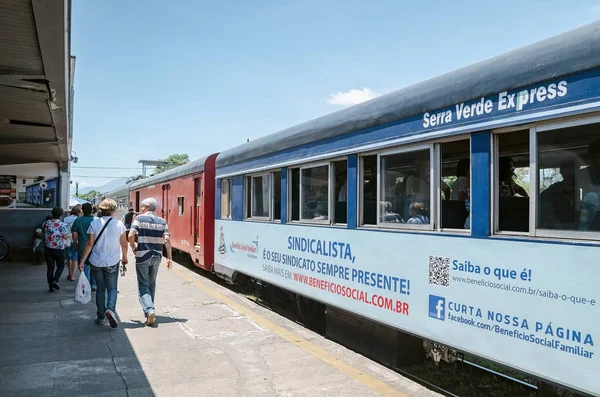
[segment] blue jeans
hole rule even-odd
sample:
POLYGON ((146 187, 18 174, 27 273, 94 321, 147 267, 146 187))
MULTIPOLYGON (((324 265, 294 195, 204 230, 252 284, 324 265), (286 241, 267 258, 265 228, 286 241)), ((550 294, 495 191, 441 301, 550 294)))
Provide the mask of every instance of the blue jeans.
POLYGON ((91 266, 91 271, 96 281, 97 289, 96 294, 97 316, 98 319, 105 319, 105 310, 109 309, 115 312, 116 308, 118 276, 119 264, 108 267, 101 267, 91 266))
POLYGON ((75 250, 73 246, 66 247, 67 259, 76 261, 77 259, 78 261, 78 254, 77 250, 75 250))
POLYGON ((163 256, 152 256, 150 259, 143 262, 136 262, 136 270, 138 285, 139 300, 146 316, 151 312, 155 311, 154 303, 156 286, 156 280, 161 261, 163 256))
POLYGON ((84 273, 89 281, 92 288, 96 288, 96 281, 94 276, 91 272, 90 267, 91 266, 86 263, 84 265, 84 273))

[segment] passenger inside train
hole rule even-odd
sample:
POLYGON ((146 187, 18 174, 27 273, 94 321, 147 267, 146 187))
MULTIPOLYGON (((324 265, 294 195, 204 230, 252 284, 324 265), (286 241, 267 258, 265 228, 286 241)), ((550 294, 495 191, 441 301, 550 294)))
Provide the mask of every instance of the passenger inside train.
MULTIPOLYGON (((600 141, 598 137, 598 124, 583 125, 537 132, 537 174, 538 210, 536 228, 541 230, 562 231, 600 231, 600 218, 597 214, 600 192, 600 141)), ((531 179, 529 163, 529 129, 501 134, 497 137, 500 154, 498 174, 498 222, 500 231, 529 232, 529 222, 530 196, 537 194, 529 188, 531 179)))
POLYGON ((429 219, 427 216, 427 209, 423 203, 419 202, 411 202, 409 209, 409 213, 410 217, 407 223, 412 224, 429 224, 429 219))
POLYGON ((444 229, 470 229, 470 220, 469 216, 470 200, 470 142, 468 138, 455 141, 442 143, 440 144, 441 170, 441 178, 450 189, 450 195, 441 192, 441 209, 441 227, 444 229))
POLYGON ((499 167, 498 171, 499 177, 499 191, 501 196, 507 196, 512 197, 516 195, 523 197, 528 197, 528 193, 526 192, 524 188, 517 184, 514 179, 516 176, 514 172, 515 168, 513 160, 511 157, 501 157, 499 160, 499 167))
POLYGON ((574 229, 576 224, 575 214, 577 210, 576 205, 575 168, 574 160, 565 160, 560 163, 560 177, 563 179, 554 183, 540 193, 540 210, 542 213, 540 217, 540 227, 550 229, 574 229))

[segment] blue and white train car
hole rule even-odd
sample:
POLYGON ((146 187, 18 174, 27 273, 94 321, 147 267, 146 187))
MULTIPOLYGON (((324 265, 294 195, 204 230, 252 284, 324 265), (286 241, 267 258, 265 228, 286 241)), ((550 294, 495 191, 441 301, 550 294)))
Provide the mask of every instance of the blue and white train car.
POLYGON ((600 239, 600 40, 600 22, 586 26, 250 142, 220 154, 217 159, 215 247, 215 271, 233 278, 239 272, 384 326, 468 352, 584 392, 600 395, 600 239))

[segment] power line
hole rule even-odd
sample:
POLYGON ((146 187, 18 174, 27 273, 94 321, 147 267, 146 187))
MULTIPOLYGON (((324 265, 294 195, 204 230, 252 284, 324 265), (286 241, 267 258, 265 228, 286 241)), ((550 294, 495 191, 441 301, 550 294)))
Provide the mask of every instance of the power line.
POLYGON ((74 166, 71 168, 84 169, 123 169, 138 170, 142 167, 134 167, 136 168, 130 167, 107 167, 89 166, 74 166))
POLYGON ((132 176, 102 176, 78 175, 71 175, 71 177, 82 178, 99 178, 118 179, 124 178, 126 179, 132 176))
POLYGON ((164 147, 164 145, 160 144, 140 144, 136 143, 114 142, 74 142, 74 145, 91 145, 95 146, 100 145, 109 145, 114 146, 114 145, 130 147, 144 147, 153 148, 164 147))

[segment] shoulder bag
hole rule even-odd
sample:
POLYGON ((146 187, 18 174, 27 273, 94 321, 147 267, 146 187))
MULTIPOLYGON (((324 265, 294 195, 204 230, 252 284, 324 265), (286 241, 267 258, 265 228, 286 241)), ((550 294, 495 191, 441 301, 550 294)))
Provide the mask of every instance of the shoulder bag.
POLYGON ((85 261, 88 265, 92 265, 91 264, 88 259, 89 259, 89 257, 93 251, 97 243, 108 225, 112 219, 113 218, 109 218, 101 230, 94 242, 91 251, 90 249, 90 253, 86 259, 85 257, 85 261))

